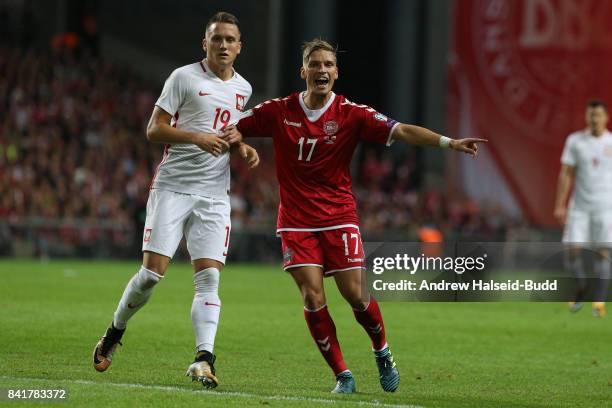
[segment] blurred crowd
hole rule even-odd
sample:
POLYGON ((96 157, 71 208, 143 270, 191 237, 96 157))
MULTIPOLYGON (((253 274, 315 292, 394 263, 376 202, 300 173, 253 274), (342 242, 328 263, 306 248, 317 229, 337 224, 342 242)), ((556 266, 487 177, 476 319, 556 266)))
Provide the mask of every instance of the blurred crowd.
POLYGON ((146 201, 146 191, 151 175, 151 167, 160 155, 158 150, 146 144, 142 136, 143 126, 150 112, 155 96, 138 78, 129 72, 95 58, 78 58, 77 54, 61 49, 45 53, 25 52, 15 49, 3 49, 0 53, 0 136, 0 174, 3 181, 0 187, 0 215, 14 221, 28 217, 37 217, 48 220, 89 220, 94 227, 87 231, 71 227, 61 232, 61 239, 75 244, 84 239, 96 239, 96 223, 100 220, 109 220, 131 226, 134 214, 146 201))
MULTIPOLYGON (((85 245, 100 239, 101 230, 108 229, 112 233, 104 237, 117 245, 139 242, 150 182, 155 168, 161 158, 162 146, 148 143, 145 138, 145 127, 162 84, 147 84, 133 72, 86 53, 79 53, 61 46, 43 52, 27 51, 5 47, 0 50, 0 218, 7 220, 11 226, 32 218, 48 226, 47 241, 58 240, 68 246, 85 245)), ((422 190, 417 150, 407 149, 399 156, 390 149, 366 145, 359 150, 353 167, 354 185, 364 232, 380 235, 394 230, 407 239, 419 239, 422 227, 433 228, 441 237, 457 234, 503 239, 510 221, 497 206, 482 208, 465 196, 445 194, 444 190, 422 190)), ((269 140, 254 141, 263 163, 254 171, 250 171, 238 156, 232 158, 232 204, 233 230, 259 230, 273 235, 278 198, 278 189, 274 169, 272 145, 269 140)))

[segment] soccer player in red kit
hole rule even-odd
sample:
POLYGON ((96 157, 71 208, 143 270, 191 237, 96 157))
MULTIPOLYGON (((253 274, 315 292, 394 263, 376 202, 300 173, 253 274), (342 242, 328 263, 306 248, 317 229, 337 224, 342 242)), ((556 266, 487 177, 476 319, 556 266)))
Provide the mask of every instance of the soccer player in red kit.
POLYGON ((340 292, 353 309, 357 322, 362 325, 371 339, 383 391, 393 392, 398 388, 400 377, 385 337, 385 329, 379 305, 374 298, 362 293, 362 273, 365 263, 355 199, 352 190, 349 165, 357 144, 361 141, 375 142, 390 145, 396 140, 415 145, 447 147, 476 156, 480 139, 453 140, 420 127, 399 123, 367 106, 354 103, 331 91, 338 76, 335 48, 325 41, 317 39, 304 44, 301 76, 306 82, 307 90, 284 98, 267 101, 246 112, 235 128, 226 130, 226 136, 239 131, 244 137, 273 137, 277 175, 280 187, 280 202, 277 227, 282 243, 284 269, 292 275, 301 293, 304 304, 304 315, 312 336, 322 355, 336 376, 337 383, 332 393, 355 393, 355 381, 344 360, 336 334, 336 328, 327 308, 323 282, 324 276, 333 276, 340 292))

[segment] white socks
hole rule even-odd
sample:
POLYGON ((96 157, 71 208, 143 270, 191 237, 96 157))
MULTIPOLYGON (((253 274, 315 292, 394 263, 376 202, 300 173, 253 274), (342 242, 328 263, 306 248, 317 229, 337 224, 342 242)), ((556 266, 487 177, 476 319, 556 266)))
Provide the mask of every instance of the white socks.
POLYGON ((212 353, 219 319, 221 303, 218 292, 220 273, 218 269, 211 267, 202 270, 194 274, 195 294, 192 305, 191 313, 192 323, 194 328, 196 341, 196 351, 206 350, 212 353))
MULTIPOLYGON (((194 274, 195 294, 192 305, 191 316, 195 334, 197 351, 207 350, 212 353, 219 319, 221 302, 218 293, 220 274, 219 270, 211 267, 200 271, 194 274)), ((147 302, 151 296, 154 286, 164 277, 141 266, 139 271, 133 276, 127 285, 114 315, 113 324, 117 329, 125 329, 128 320, 147 302)))
POLYGON ((114 315, 113 324, 116 329, 125 329, 128 320, 147 302, 151 295, 154 286, 164 277, 156 273, 141 266, 140 270, 131 278, 126 287, 114 315))

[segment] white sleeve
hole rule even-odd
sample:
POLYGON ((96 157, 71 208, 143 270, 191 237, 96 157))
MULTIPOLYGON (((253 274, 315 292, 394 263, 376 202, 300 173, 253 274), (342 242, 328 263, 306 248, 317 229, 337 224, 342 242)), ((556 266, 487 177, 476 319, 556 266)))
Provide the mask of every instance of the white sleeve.
POLYGON ((241 119, 252 114, 251 110, 246 110, 246 107, 252 95, 252 89, 251 85, 247 82, 245 81, 246 86, 245 91, 246 91, 244 97, 245 97, 244 102, 244 110, 241 112, 239 112, 238 116, 234 118, 230 121, 230 125, 234 125, 238 123, 241 119))
POLYGON ((178 70, 175 70, 166 80, 161 94, 155 104, 156 105, 168 113, 174 116, 179 109, 183 102, 185 86, 184 87, 182 76, 178 70))
POLYGON ((248 86, 248 93, 245 99, 245 106, 249 104, 248 103, 252 95, 252 86, 248 83, 247 82, 248 86))
POLYGON ((575 138, 571 136, 566 139, 565 144, 561 158, 561 163, 565 165, 576 166, 576 162, 577 162, 576 158, 575 149, 575 138))

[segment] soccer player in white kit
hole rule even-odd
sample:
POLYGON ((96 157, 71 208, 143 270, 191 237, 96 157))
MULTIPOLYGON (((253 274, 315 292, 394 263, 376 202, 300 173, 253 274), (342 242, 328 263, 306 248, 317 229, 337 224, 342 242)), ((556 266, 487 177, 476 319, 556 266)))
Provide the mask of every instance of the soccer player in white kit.
POLYGON ((209 389, 218 385, 214 367, 215 357, 213 350, 221 303, 218 294, 219 277, 227 255, 231 226, 230 220, 229 185, 230 181, 229 152, 230 145, 237 145, 240 153, 253 168, 259 163, 256 151, 236 138, 224 140, 220 137, 225 127, 237 121, 252 93, 251 85, 233 69, 233 64, 241 49, 240 34, 236 17, 228 13, 218 12, 207 23, 202 45, 207 57, 202 61, 178 68, 169 76, 157 101, 147 128, 148 141, 166 144, 163 158, 152 181, 143 236, 143 265, 129 282, 118 305, 111 325, 95 347, 93 355, 94 368, 98 371, 105 371, 111 363, 113 353, 125 330, 127 322, 148 300, 154 287, 162 278, 183 236, 185 237, 194 269, 195 294, 192 305, 191 314, 196 340, 196 359, 189 367, 187 374, 209 389))
POLYGON ((611 273, 610 252, 612 245, 612 135, 606 128, 608 121, 608 109, 603 101, 593 100, 587 103, 586 112, 587 128, 573 133, 567 137, 561 159, 562 166, 559 177, 554 216, 564 226, 563 241, 569 248, 569 266, 578 281, 576 297, 569 305, 570 311, 578 311, 582 306, 582 301, 586 287, 586 277, 580 251, 585 248, 592 248, 595 252, 594 268, 599 278, 599 283, 593 303, 593 315, 602 317, 606 314, 605 305, 611 273), (575 188, 568 206, 567 201, 572 184, 575 188))

